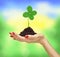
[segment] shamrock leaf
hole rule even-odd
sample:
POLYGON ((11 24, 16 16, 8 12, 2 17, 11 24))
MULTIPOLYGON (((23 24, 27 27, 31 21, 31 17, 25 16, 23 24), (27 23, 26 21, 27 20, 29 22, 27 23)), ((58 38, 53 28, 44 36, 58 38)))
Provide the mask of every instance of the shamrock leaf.
POLYGON ((28 17, 28 12, 24 12, 23 15, 24 17, 28 17))
POLYGON ((28 6, 27 9, 28 12, 31 12, 32 11, 32 7, 30 6, 28 6))
POLYGON ((34 18, 34 16, 33 15, 29 15, 30 20, 33 20, 34 18))
POLYGON ((34 19, 34 17, 37 13, 34 9, 34 12, 31 6, 28 6, 27 8, 27 12, 25 12, 23 13, 23 17, 28 17, 29 18, 28 21, 28 28, 29 26, 29 19, 32 20, 34 19))
POLYGON ((24 12, 23 15, 25 17, 29 17, 31 21, 32 20, 34 19, 34 15, 38 14, 37 13, 36 11, 33 11, 31 6, 28 6, 27 8, 27 12, 24 12))
POLYGON ((32 11, 32 15, 36 15, 38 13, 36 11, 32 11))

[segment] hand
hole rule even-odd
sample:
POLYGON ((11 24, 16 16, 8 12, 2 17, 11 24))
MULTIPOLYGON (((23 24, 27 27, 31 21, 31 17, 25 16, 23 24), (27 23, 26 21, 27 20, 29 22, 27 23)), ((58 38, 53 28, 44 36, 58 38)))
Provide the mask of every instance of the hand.
POLYGON ((22 42, 35 43, 42 43, 44 39, 45 39, 43 35, 41 34, 29 35, 25 35, 25 37, 19 35, 14 32, 11 32, 10 34, 10 38, 11 37, 15 40, 21 41, 22 42))
POLYGON ((13 32, 11 32, 10 35, 14 40, 17 40, 22 42, 35 43, 41 43, 50 56, 51 57, 60 57, 58 53, 54 50, 48 42, 49 41, 46 41, 45 37, 41 34, 29 35, 25 35, 25 37, 23 37, 13 32))

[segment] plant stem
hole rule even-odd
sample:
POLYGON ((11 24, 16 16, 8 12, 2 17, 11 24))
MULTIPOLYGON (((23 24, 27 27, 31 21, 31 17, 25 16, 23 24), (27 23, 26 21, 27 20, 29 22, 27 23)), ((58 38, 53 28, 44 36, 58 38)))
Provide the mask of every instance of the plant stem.
POLYGON ((29 26, 29 18, 28 20, 28 28, 29 26))

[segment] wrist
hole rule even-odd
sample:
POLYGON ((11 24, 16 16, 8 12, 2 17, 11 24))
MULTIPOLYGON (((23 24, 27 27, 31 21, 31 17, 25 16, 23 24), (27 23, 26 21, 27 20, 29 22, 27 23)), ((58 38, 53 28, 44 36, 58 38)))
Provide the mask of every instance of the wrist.
POLYGON ((44 45, 48 42, 46 38, 41 39, 39 42, 41 45, 44 45))

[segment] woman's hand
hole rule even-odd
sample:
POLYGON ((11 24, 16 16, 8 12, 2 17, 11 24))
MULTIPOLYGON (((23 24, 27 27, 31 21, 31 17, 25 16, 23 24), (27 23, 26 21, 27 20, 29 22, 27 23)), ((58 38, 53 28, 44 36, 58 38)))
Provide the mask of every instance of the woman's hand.
POLYGON ((25 37, 19 35, 14 32, 11 32, 10 35, 14 40, 17 40, 22 42, 35 43, 43 43, 44 38, 45 39, 43 35, 41 34, 29 35, 25 35, 25 37))
POLYGON ((52 48, 52 47, 42 34, 29 35, 25 35, 25 37, 23 37, 13 32, 11 32, 10 35, 14 40, 17 40, 23 42, 34 43, 38 43, 42 44, 45 49, 50 56, 51 57, 60 57, 58 53, 53 49, 55 48, 52 48))

